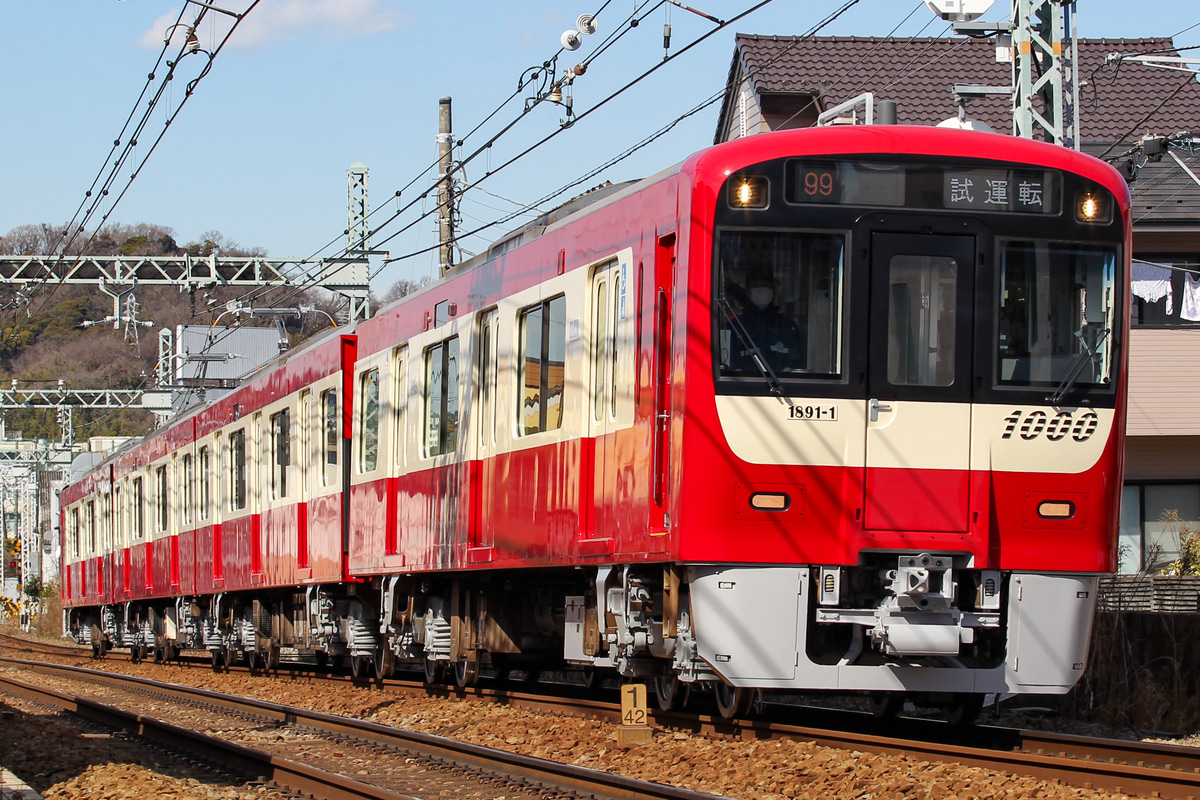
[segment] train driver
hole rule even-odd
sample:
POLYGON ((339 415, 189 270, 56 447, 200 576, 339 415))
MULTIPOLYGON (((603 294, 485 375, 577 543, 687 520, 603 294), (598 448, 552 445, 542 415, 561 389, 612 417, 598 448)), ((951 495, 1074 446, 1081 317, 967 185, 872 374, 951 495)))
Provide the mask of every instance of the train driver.
MULTIPOLYGON (((747 276, 742 301, 743 309, 738 316, 747 334, 766 360, 773 371, 777 373, 803 368, 803 343, 800 330, 794 318, 784 312, 776 301, 776 288, 773 276, 769 270, 764 268, 752 268, 747 276)), ((733 368, 745 371, 756 371, 749 348, 735 342, 734 349, 733 368)))

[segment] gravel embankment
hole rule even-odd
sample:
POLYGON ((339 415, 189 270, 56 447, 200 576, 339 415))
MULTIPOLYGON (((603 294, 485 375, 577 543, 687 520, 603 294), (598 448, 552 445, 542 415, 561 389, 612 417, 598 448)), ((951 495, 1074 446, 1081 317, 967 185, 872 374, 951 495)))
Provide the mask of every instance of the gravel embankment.
MULTIPOLYGON (((627 749, 617 748, 615 725, 603 722, 539 714, 472 699, 413 697, 346 685, 317 686, 308 682, 237 675, 215 675, 204 670, 131 664, 112 657, 100 663, 82 659, 79 664, 197 686, 456 738, 464 741, 747 800, 870 798, 877 800, 953 800, 957 798, 1109 798, 1126 796, 1076 788, 1042 780, 951 764, 934 764, 906 757, 843 751, 795 741, 744 742, 709 739, 673 731, 656 731, 653 744, 627 749)), ((103 794, 130 782, 146 789, 145 781, 172 778, 132 771, 127 759, 109 757, 82 749, 96 742, 81 742, 77 735, 8 736, 0 734, 0 762, 51 797, 86 800, 147 794, 103 794)), ((183 799, 263 796, 259 794, 213 794, 248 790, 188 784, 185 779, 172 785, 173 796, 183 799)))

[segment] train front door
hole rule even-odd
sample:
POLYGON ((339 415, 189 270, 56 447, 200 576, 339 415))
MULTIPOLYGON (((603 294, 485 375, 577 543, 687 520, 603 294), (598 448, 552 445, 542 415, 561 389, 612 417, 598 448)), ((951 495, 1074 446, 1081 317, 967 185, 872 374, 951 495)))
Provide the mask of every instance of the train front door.
POLYGON ((969 236, 873 233, 870 239, 870 306, 865 488, 865 528, 890 531, 967 532, 969 522, 968 500, 971 438, 971 390, 973 359, 975 237, 969 236))

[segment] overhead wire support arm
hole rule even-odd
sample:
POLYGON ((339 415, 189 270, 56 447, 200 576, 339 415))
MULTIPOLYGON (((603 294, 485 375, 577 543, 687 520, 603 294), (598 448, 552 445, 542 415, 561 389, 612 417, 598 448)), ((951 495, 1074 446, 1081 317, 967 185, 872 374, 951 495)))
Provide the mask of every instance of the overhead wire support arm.
POLYGON ((240 20, 245 14, 221 8, 206 0, 186 0, 184 2, 200 6, 206 9, 218 12, 240 20))

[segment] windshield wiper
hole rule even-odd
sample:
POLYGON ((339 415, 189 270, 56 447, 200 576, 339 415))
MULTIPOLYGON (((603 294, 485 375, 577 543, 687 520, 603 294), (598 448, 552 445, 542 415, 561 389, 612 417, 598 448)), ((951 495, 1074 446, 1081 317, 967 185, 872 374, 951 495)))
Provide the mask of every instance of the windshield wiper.
POLYGON ((1110 332, 1110 328, 1103 328, 1100 333, 1094 346, 1089 346, 1083 335, 1084 329, 1082 328, 1074 334, 1081 344, 1083 352, 1077 354, 1076 361, 1072 368, 1054 393, 1047 398, 1047 402, 1055 406, 1059 405, 1065 396, 1076 383, 1085 365, 1090 362, 1095 364, 1098 360, 1099 348, 1110 332))
POLYGON ((726 319, 742 346, 742 355, 748 355, 766 380, 772 392, 791 407, 795 407, 790 397, 784 395, 782 384, 764 357, 761 351, 728 301, 725 297, 719 297, 717 301, 719 306, 726 315, 726 319))

